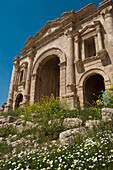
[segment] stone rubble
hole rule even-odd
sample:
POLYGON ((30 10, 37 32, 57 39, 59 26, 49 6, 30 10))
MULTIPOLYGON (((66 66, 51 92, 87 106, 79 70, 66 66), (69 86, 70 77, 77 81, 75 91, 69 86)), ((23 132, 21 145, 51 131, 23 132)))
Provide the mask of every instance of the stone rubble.
POLYGON ((67 129, 77 127, 82 125, 82 120, 78 118, 65 118, 63 122, 63 125, 65 129, 67 129))
MULTIPOLYGON (((81 119, 77 118, 65 118, 63 121, 62 126, 64 127, 65 131, 61 132, 59 135, 59 146, 62 146, 68 144, 78 137, 79 136, 83 138, 84 140, 84 136, 87 134, 87 130, 86 128, 90 129, 94 128, 98 128, 98 127, 101 123, 101 121, 105 122, 112 121, 113 121, 113 109, 109 108, 103 108, 102 111, 102 120, 88 120, 83 124, 83 122, 81 119)), ((17 146, 21 146, 25 147, 26 146, 30 146, 32 143, 35 149, 39 144, 37 142, 38 138, 39 140, 39 136, 38 131, 35 135, 29 134, 24 138, 23 137, 19 139, 17 134, 13 135, 10 134, 7 138, 1 137, 0 138, 0 144, 6 142, 8 146, 10 146, 14 149, 16 149, 17 146)), ((8 116, 6 119, 4 116, 0 116, 0 127, 6 127, 10 125, 12 125, 17 131, 17 133, 20 132, 22 133, 24 131, 35 127, 42 128, 38 123, 34 123, 27 121, 26 120, 26 125, 24 121, 25 120, 19 119, 21 118, 18 119, 12 116, 8 116)), ((60 119, 53 119, 48 122, 48 125, 51 125, 55 123, 61 123, 60 119)), ((52 144, 58 143, 56 142, 58 141, 55 140, 51 141, 51 143, 52 144)))

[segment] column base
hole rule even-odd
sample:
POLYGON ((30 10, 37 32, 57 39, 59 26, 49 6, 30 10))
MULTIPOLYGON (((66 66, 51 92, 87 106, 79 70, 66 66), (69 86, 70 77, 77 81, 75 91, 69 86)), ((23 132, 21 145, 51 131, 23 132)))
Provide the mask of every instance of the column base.
POLYGON ((69 106, 71 110, 75 109, 75 93, 73 92, 71 92, 67 94, 62 97, 65 98, 67 102, 67 103, 69 106))

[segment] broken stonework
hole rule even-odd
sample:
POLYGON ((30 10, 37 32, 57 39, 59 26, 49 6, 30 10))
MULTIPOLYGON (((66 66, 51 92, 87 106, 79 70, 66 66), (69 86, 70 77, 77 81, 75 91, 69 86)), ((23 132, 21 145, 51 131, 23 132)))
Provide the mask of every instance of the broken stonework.
POLYGON ((102 111, 102 120, 105 122, 112 121, 113 119, 113 108, 103 108, 102 111))
POLYGON ((100 125, 100 120, 89 120, 85 122, 85 127, 88 127, 86 128, 92 129, 93 127, 98 128, 99 123, 100 125))
POLYGON ((18 119, 16 117, 12 116, 8 116, 7 118, 7 122, 10 123, 12 123, 16 121, 18 119))
POLYGON ((77 128, 68 130, 61 133, 60 133, 59 137, 59 141, 61 145, 65 145, 70 143, 71 141, 72 143, 72 139, 73 140, 77 137, 81 136, 83 139, 86 133, 86 131, 84 127, 81 128, 77 128))
POLYGON ((67 129, 77 127, 81 125, 82 124, 82 120, 78 118, 65 118, 63 122, 63 125, 65 129, 67 129))

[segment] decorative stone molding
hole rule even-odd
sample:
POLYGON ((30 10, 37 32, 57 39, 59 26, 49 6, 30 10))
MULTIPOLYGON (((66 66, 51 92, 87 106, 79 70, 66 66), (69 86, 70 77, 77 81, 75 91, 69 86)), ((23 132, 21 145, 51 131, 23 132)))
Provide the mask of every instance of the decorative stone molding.
POLYGON ((33 66, 32 70, 32 74, 36 74, 37 72, 37 68, 40 66, 38 65, 44 61, 44 60, 47 61, 48 57, 49 56, 50 56, 54 55, 59 57, 60 61, 60 63, 65 62, 66 61, 66 57, 65 53, 63 53, 61 49, 54 47, 49 49, 48 49, 45 51, 39 56, 38 57, 33 66))

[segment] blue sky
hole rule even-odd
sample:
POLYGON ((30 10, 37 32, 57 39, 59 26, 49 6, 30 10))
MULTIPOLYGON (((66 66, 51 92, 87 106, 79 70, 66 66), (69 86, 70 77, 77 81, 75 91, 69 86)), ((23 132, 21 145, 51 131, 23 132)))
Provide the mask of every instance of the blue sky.
POLYGON ((30 37, 28 36, 33 36, 44 26, 47 21, 57 19, 55 18, 60 18, 61 14, 67 11, 69 11, 73 9, 75 12, 92 2, 92 3, 98 7, 99 3, 103 0, 93 0, 95 1, 87 0, 0 0, 0 107, 2 103, 7 101, 8 93, 10 82, 11 75, 13 64, 13 59, 16 55, 21 56, 20 51, 20 50, 24 48, 24 45, 25 41, 30 37))

